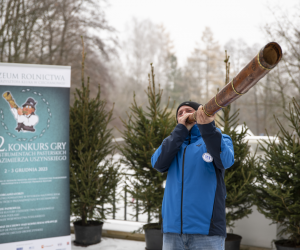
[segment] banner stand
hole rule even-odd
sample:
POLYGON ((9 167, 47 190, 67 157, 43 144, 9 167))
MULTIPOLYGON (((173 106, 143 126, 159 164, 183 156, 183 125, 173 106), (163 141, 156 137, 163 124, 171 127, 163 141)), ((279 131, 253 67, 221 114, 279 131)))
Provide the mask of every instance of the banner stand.
POLYGON ((11 250, 45 249, 66 250, 71 250, 70 221, 69 158, 69 110, 70 80, 71 66, 56 66, 25 64, 18 64, 0 63, 0 249, 11 250))

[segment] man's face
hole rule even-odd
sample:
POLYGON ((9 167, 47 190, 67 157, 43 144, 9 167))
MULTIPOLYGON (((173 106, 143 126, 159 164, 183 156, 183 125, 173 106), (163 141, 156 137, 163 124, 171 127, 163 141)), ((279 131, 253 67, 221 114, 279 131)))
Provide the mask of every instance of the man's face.
POLYGON ((178 111, 177 116, 177 121, 178 119, 178 118, 182 117, 184 114, 189 113, 194 113, 195 111, 192 107, 184 105, 185 106, 181 106, 178 111))
POLYGON ((28 105, 27 105, 23 107, 23 111, 25 115, 29 115, 33 113, 35 110, 34 108, 28 105))

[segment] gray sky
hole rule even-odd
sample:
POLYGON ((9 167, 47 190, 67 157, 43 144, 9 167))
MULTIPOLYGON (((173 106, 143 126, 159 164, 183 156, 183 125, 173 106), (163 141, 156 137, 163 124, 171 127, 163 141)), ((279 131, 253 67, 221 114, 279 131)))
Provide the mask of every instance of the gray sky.
POLYGON ((290 14, 293 13, 294 7, 300 0, 208 0, 109 0, 110 5, 106 10, 106 14, 109 24, 117 29, 119 38, 122 39, 126 33, 125 25, 135 16, 138 20, 149 19, 155 23, 164 25, 174 44, 175 51, 181 65, 194 49, 196 41, 200 41, 202 33, 207 25, 211 28, 215 38, 222 46, 231 39, 237 39, 241 38, 251 45, 255 43, 264 44, 270 41, 260 29, 267 23, 275 22, 275 20, 269 9, 281 9, 290 14))

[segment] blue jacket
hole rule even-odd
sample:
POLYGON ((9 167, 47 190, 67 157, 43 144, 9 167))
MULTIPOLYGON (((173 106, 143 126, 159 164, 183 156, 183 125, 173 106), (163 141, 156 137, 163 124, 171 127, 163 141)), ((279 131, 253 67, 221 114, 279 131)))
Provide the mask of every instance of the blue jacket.
POLYGON ((220 235, 226 237, 226 228, 225 207, 226 189, 224 181, 224 176, 225 170, 233 165, 234 161, 234 152, 231 138, 227 135, 222 135, 219 129, 215 127, 214 121, 209 124, 202 125, 198 124, 194 125, 190 131, 182 124, 178 124, 170 135, 163 142, 152 156, 151 161, 153 167, 160 172, 168 172, 162 207, 162 214, 163 222, 162 229, 163 233, 193 234, 212 235, 220 235), (213 159, 212 163, 208 160, 204 161, 203 156, 204 153, 209 153, 213 159))

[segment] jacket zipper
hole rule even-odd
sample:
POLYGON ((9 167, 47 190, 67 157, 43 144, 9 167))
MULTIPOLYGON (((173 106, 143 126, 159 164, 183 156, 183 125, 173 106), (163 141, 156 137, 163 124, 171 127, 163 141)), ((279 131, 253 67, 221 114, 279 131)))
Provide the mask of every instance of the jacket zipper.
MULTIPOLYGON (((183 194, 184 178, 184 163, 185 157, 186 147, 185 147, 183 156, 182 171, 182 187, 181 202, 181 234, 183 233, 183 229, 182 231, 183 225, 182 213, 183 199, 183 194)), ((190 144, 191 136, 191 130, 189 133, 189 142, 188 146, 190 144)))
POLYGON ((182 172, 182 187, 181 202, 181 235, 183 231, 182 232, 183 223, 182 214, 183 198, 183 193, 184 177, 184 165, 185 155, 186 149, 185 147, 183 157, 182 172))

